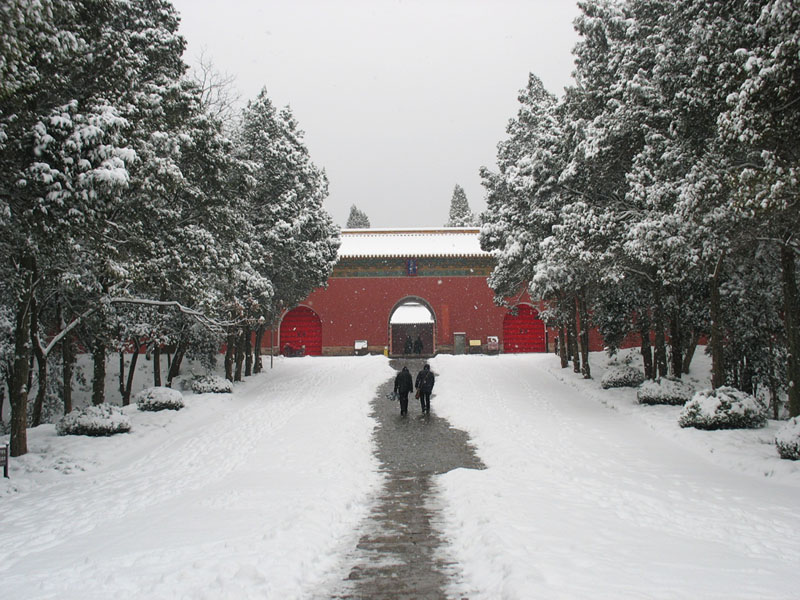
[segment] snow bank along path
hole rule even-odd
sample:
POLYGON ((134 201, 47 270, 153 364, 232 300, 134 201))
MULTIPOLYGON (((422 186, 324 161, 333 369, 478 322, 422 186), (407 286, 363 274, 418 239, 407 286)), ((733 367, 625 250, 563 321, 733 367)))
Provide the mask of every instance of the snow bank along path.
MULTIPOLYGON (((438 377, 431 409, 470 434, 487 470, 457 470, 438 477, 445 510, 444 532, 466 575, 471 600, 504 598, 593 599, 797 599, 800 584, 800 477, 786 484, 731 470, 721 456, 718 464, 680 446, 683 437, 672 431, 662 436, 643 420, 597 402, 589 391, 597 382, 564 383, 558 377, 579 377, 553 368, 558 362, 552 355, 509 355, 497 357, 439 356, 431 362, 438 377)), ((596 392, 618 394, 631 402, 631 390, 596 392)), ((674 420, 663 426, 678 429, 674 420)))
POLYGON ((306 598, 338 565, 337 556, 355 543, 355 531, 380 480, 371 447, 372 421, 369 402, 378 386, 394 373, 382 356, 353 359, 284 359, 277 368, 236 385, 235 394, 188 396, 181 412, 141 413, 130 407, 134 430, 129 434, 100 439, 55 436, 52 425, 32 430, 30 455, 15 463, 18 491, 0 496, 0 598, 195 598, 306 598), (50 458, 72 474, 65 475, 45 464, 50 458))
MULTIPOLYGON (((186 395, 187 407, 179 412, 140 413, 134 406, 127 409, 134 426, 132 433, 99 439, 55 436, 53 425, 30 430, 28 455, 12 461, 11 480, 0 481, 0 599, 306 599, 316 596, 351 566, 345 559, 358 542, 358 528, 380 489, 381 477, 374 454, 372 401, 379 386, 395 375, 384 357, 279 359, 275 369, 236 385, 234 395, 186 395)), ((467 590, 470 599, 704 599, 796 599, 800 583, 800 471, 797 464, 779 460, 766 432, 701 432, 677 428, 675 407, 637 407, 632 390, 598 390, 598 383, 559 369, 553 355, 441 356, 430 361, 437 376, 431 411, 468 433, 487 470, 458 469, 433 477, 447 557, 459 561, 464 577, 451 591, 467 590)))

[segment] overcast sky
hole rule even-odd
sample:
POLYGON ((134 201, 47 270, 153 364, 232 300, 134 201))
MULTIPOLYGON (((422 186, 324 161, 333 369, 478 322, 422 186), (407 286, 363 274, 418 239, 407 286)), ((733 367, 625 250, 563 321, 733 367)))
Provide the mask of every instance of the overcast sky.
POLYGON ((254 98, 263 86, 276 106, 290 105, 303 130, 313 162, 327 171, 331 192, 324 205, 337 224, 344 226, 353 203, 366 213, 373 227, 436 227, 446 223, 453 189, 458 182, 465 190, 472 210, 478 212, 485 208, 484 189, 480 184, 479 167, 494 166, 496 143, 505 137, 505 124, 517 113, 517 92, 526 85, 529 71, 538 75, 549 90, 560 96, 573 79, 571 49, 578 40, 571 23, 579 11, 573 0, 227 0, 172 0, 182 18, 181 31, 189 43, 185 60, 194 65, 202 50, 219 71, 236 76, 236 85, 245 101, 254 98))

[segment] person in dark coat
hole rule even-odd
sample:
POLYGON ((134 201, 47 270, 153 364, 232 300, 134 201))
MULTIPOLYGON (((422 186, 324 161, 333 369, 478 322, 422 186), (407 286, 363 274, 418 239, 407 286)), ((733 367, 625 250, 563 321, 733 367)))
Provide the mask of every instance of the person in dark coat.
POLYGON ((407 367, 404 366, 400 373, 396 376, 394 384, 394 391, 399 397, 401 413, 401 416, 407 415, 408 409, 408 394, 413 390, 413 384, 412 377, 407 367))
POLYGON ((412 353, 412 350, 413 346, 412 341, 410 337, 407 337, 405 341, 403 353, 407 355, 412 353))
POLYGON ((415 387, 419 390, 421 407, 424 414, 429 414, 430 410, 430 398, 435 381, 435 377, 428 364, 425 364, 422 370, 417 375, 415 383, 415 387))
POLYGON ((413 343, 413 350, 415 354, 421 354, 423 350, 423 343, 420 336, 418 335, 416 339, 413 343))

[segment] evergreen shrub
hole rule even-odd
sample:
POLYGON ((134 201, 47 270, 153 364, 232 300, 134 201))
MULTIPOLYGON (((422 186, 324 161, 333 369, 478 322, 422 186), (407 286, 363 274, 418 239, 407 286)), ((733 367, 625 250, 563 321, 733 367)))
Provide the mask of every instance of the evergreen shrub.
POLYGON ((683 405, 692 398, 694 391, 692 386, 679 380, 664 378, 658 380, 644 382, 637 391, 637 399, 640 404, 655 405, 683 405))
POLYGON ((233 384, 225 378, 213 375, 206 375, 196 378, 192 383, 192 391, 197 394, 208 393, 233 393, 233 384))
POLYGON ((131 425, 129 420, 120 407, 108 404, 92 405, 71 411, 56 423, 56 433, 61 436, 68 435, 107 436, 130 431, 131 425))
POLYGON ((645 379, 644 374, 638 369, 629 365, 612 366, 607 370, 601 379, 601 387, 605 389, 623 387, 638 387, 645 379))
POLYGON ((679 425, 684 428, 691 427, 706 430, 729 429, 753 429, 765 426, 767 422, 767 416, 766 407, 756 398, 746 393, 728 386, 712 390, 706 390, 698 391, 684 407, 679 417, 679 425))
POLYGON ((179 391, 168 387, 158 386, 143 390, 136 395, 134 399, 139 410, 144 411, 179 410, 184 407, 183 396, 179 391))
POLYGON ((784 459, 795 460, 800 460, 800 417, 793 417, 781 427, 776 436, 775 443, 780 457, 784 459))

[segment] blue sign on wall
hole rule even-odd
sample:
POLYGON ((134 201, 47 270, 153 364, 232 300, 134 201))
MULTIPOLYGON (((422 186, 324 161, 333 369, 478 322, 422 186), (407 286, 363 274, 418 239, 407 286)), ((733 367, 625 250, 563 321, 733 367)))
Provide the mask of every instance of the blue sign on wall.
POLYGON ((412 276, 417 275, 417 259, 413 258, 409 258, 407 261, 407 275, 412 276))

